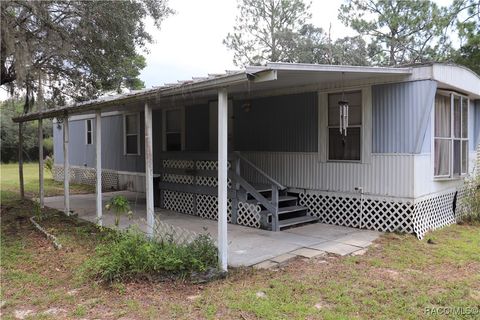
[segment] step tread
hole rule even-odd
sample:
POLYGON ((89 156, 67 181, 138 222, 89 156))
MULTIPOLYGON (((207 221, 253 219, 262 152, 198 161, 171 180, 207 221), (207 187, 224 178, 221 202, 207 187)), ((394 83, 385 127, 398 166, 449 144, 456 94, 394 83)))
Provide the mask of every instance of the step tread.
MULTIPOLYGON (((293 196, 279 196, 279 202, 283 202, 295 200, 298 200, 298 198, 293 196)), ((255 199, 249 199, 251 200, 247 200, 247 202, 252 203, 260 203, 255 199)), ((271 201, 271 197, 268 197, 267 200, 270 201, 271 201)))
POLYGON ((279 226, 280 228, 290 226, 306 223, 316 221, 320 220, 319 219, 318 217, 310 216, 300 216, 302 217, 297 217, 289 219, 281 220, 279 222, 279 226))
POLYGON ((296 206, 280 207, 278 213, 281 214, 285 213, 294 212, 298 211, 307 210, 307 208, 303 206, 302 206, 294 205, 296 206))

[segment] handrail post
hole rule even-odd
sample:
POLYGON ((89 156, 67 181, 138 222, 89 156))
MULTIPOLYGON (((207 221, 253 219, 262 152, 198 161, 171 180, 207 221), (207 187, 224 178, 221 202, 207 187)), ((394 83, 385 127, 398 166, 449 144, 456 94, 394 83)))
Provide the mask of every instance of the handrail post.
MULTIPOLYGON (((237 224, 238 224, 238 211, 239 193, 240 185, 237 180, 238 179, 231 179, 233 192, 232 205, 232 223, 237 224)), ((240 158, 236 157, 234 157, 232 161, 233 167, 235 174, 231 176, 235 177, 240 175, 240 158)))
POLYGON ((278 185, 272 184, 272 204, 275 210, 275 212, 272 212, 272 230, 275 231, 279 231, 279 228, 278 223, 279 225, 278 216, 278 211, 279 195, 279 191, 277 186, 278 185))

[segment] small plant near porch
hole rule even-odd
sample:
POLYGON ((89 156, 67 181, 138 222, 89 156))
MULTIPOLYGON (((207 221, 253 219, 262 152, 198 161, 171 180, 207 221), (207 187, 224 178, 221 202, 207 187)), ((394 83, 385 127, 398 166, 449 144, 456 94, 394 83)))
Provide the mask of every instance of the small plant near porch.
POLYGON ((178 276, 183 277, 196 273, 205 273, 217 268, 217 249, 212 239, 205 235, 200 235, 189 243, 180 244, 170 241, 157 241, 148 238, 138 229, 133 228, 125 231, 119 231, 112 233, 110 240, 97 246, 95 255, 84 264, 85 270, 88 275, 99 280, 109 282, 145 278, 149 280, 159 278, 174 277, 178 276))
POLYGON ((461 219, 465 222, 475 222, 480 223, 480 173, 475 177, 466 182, 466 196, 463 203, 468 211, 461 219))
POLYGON ((105 205, 105 209, 109 211, 113 210, 115 217, 114 223, 116 228, 118 228, 120 221, 121 216, 125 213, 130 220, 133 216, 133 212, 132 212, 128 201, 126 197, 119 195, 120 196, 115 196, 105 205))

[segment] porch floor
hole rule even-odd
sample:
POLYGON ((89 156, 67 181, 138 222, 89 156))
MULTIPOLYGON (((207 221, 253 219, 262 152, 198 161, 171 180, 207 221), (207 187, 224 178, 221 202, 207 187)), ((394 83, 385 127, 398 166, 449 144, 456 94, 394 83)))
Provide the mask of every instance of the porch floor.
MULTIPOLYGON (((320 255, 326 252, 344 255, 360 252, 367 247, 380 236, 381 232, 331 225, 320 223, 315 223, 278 232, 274 232, 246 227, 232 224, 228 224, 228 261, 230 266, 234 267, 255 265, 269 267, 295 256, 311 257, 320 255)), ((205 219, 196 216, 155 208, 155 213, 159 219, 169 224, 198 233, 208 233, 216 239, 217 235, 217 221, 205 219)), ((141 230, 146 231, 146 225, 145 194, 126 191, 103 193, 103 201, 104 205, 112 197, 119 194, 125 196, 130 202, 134 217, 130 220, 125 217, 121 218, 120 227, 124 228, 133 224, 138 224, 141 230)), ((95 194, 70 195, 70 202, 71 210, 81 218, 92 222, 96 222, 95 194)), ((63 211, 63 196, 45 198, 45 205, 63 211)), ((114 226, 114 214, 103 209, 103 226, 114 226)))

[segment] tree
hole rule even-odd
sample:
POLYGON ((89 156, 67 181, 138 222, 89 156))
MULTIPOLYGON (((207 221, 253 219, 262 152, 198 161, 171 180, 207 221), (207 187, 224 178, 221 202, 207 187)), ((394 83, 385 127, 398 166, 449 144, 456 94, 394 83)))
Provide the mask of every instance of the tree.
POLYGON ((238 8, 239 12, 236 18, 236 24, 234 27, 233 33, 229 33, 223 42, 228 48, 234 51, 234 63, 239 66, 246 65, 258 65, 263 64, 267 61, 274 62, 291 62, 292 58, 292 44, 296 42, 296 38, 301 28, 310 17, 308 10, 311 4, 306 4, 301 0, 239 0, 238 8))
POLYGON ((466 66, 480 75, 480 0, 455 0, 452 6, 453 15, 457 16, 457 26, 459 37, 464 43, 454 55, 454 60, 455 62, 466 66))
POLYGON ((292 48, 293 56, 291 61, 306 63, 341 65, 369 65, 366 43, 360 36, 340 38, 332 41, 329 31, 328 35, 322 28, 316 27, 310 24, 305 24, 300 30, 298 36, 298 40, 292 48))
MULTIPOLYGON (((0 104, 0 141, 1 145, 0 152, 1 162, 6 163, 16 161, 18 161, 18 134, 19 126, 10 119, 15 116, 16 116, 23 110, 24 98, 11 98, 11 99, 4 101, 0 104)), ((27 161, 38 161, 38 127, 36 121, 23 123, 23 134, 24 138, 23 143, 23 149, 24 159, 27 161)), ((52 122, 50 119, 43 119, 44 137, 44 155, 52 155, 53 151, 52 122)))
POLYGON ((361 35, 367 37, 370 41, 368 49, 372 59, 377 65, 394 65, 444 59, 451 49, 450 43, 447 32, 452 20, 450 13, 447 8, 439 7, 430 0, 349 0, 346 4, 341 5, 339 12, 339 19, 346 25, 351 27, 361 35))
POLYGON ((33 105, 35 94, 42 94, 39 90, 40 82, 46 91, 47 105, 64 105, 68 99, 80 101, 96 97, 100 92, 108 90, 118 90, 123 86, 134 88, 142 87, 143 83, 138 79, 139 72, 145 65, 145 59, 136 51, 144 49, 146 44, 152 41, 151 36, 145 31, 144 18, 150 15, 157 27, 172 11, 167 5, 167 0, 88 1, 42 1, 10 0, 0 2, 1 16, 1 52, 0 57, 1 85, 9 88, 10 92, 20 91, 25 94, 25 112, 29 111, 33 105))

